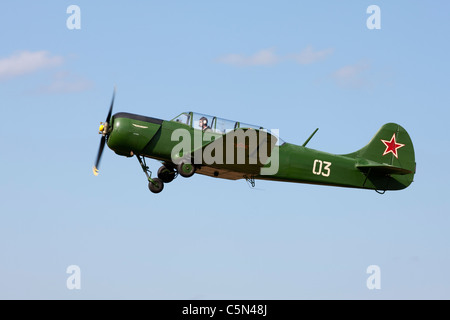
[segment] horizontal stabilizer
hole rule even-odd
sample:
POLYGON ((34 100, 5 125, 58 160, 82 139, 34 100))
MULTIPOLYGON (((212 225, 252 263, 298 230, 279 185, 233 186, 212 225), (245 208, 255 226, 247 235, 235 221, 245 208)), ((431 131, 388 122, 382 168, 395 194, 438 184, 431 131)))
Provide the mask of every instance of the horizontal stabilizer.
POLYGON ((355 166, 364 173, 370 172, 369 171, 376 174, 395 174, 404 175, 413 173, 415 173, 407 169, 399 167, 386 164, 376 163, 370 163, 372 164, 359 165, 355 166))

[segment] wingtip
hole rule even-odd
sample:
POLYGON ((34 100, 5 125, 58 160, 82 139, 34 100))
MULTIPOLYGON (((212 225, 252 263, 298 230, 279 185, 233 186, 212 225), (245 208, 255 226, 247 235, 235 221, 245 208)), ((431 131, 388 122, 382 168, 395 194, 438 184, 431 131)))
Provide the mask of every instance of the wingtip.
POLYGON ((93 170, 93 174, 96 176, 98 176, 99 173, 97 172, 99 171, 94 165, 93 170))

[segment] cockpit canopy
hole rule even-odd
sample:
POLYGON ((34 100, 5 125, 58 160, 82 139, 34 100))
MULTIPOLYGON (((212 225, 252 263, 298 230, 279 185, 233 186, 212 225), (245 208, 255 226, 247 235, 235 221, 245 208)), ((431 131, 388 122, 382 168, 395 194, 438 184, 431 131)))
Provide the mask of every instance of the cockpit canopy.
POLYGON ((233 130, 240 128, 251 128, 260 130, 264 130, 273 135, 277 137, 278 140, 276 145, 281 145, 285 143, 284 141, 280 139, 276 133, 259 126, 236 121, 228 120, 205 114, 198 113, 192 112, 184 112, 170 121, 182 123, 192 127, 192 128, 202 130, 208 129, 215 133, 220 134, 225 134, 233 130))

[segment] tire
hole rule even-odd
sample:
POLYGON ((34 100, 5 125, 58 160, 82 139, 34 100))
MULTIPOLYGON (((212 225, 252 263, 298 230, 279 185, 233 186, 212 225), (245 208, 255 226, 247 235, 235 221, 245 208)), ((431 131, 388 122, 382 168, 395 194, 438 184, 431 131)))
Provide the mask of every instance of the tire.
POLYGON ((154 178, 152 183, 150 180, 148 186, 148 187, 151 192, 156 194, 161 192, 164 188, 164 184, 162 180, 158 178, 154 178))
POLYGON ((196 170, 196 168, 191 162, 184 160, 182 160, 177 166, 177 170, 180 175, 186 178, 193 176, 196 170))
POLYGON ((176 173, 174 169, 170 168, 165 167, 167 166, 164 166, 160 167, 157 174, 158 178, 162 180, 164 183, 168 183, 172 182, 175 178, 176 173))

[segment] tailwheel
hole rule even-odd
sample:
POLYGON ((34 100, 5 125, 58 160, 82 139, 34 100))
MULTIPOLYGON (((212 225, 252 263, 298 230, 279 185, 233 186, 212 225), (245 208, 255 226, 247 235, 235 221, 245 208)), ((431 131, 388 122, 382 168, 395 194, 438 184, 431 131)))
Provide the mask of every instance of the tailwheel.
POLYGON ((165 183, 169 183, 173 181, 176 177, 177 173, 174 168, 163 166, 161 167, 160 167, 157 174, 158 178, 164 182, 165 183))
POLYGON ((160 193, 164 188, 164 184, 162 180, 158 178, 154 178, 150 180, 149 181, 148 187, 151 192, 157 194, 155 193, 160 193))
POLYGON ((188 160, 182 160, 178 163, 177 168, 177 170, 180 175, 186 178, 193 176, 196 170, 196 167, 188 160))

